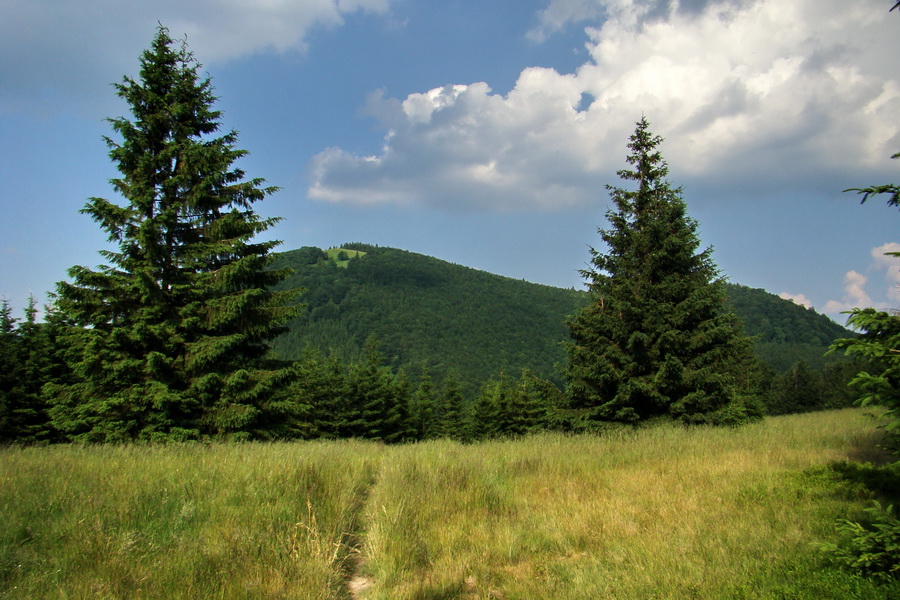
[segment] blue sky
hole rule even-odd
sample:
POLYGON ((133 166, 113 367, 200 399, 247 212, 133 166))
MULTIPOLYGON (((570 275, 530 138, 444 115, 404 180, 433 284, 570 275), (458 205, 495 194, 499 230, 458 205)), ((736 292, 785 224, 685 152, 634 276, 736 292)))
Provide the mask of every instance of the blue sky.
POLYGON ((214 82, 225 127, 240 131, 239 145, 251 154, 240 163, 250 177, 262 177, 283 190, 257 206, 262 215, 284 217, 273 233, 285 250, 310 245, 326 248, 352 241, 398 247, 515 278, 564 287, 577 287, 610 203, 604 185, 615 183, 635 121, 645 114, 660 136, 672 183, 683 187, 689 213, 699 221, 702 241, 729 280, 793 298, 844 323, 841 311, 857 306, 900 307, 900 261, 883 257, 885 250, 900 250, 896 211, 879 199, 863 205, 844 188, 899 181, 900 161, 888 159, 900 149, 900 72, 896 69, 900 16, 887 0, 447 0, 192 0, 0 0, 0 292, 20 313, 30 293, 41 302, 72 265, 97 266, 106 236, 80 209, 91 195, 115 199, 107 180, 116 175, 101 137, 112 133, 104 118, 127 114, 110 85, 137 71, 139 53, 149 45, 159 21, 187 42, 214 82))

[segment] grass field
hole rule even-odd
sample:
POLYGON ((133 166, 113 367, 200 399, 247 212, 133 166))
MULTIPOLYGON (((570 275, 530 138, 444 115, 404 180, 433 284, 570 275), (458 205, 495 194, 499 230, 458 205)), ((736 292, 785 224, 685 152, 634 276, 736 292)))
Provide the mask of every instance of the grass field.
POLYGON ((445 441, 392 447, 360 442, 314 442, 282 444, 7 448, 0 452, 0 598, 262 598, 422 600, 455 599, 647 599, 651 598, 884 599, 900 597, 900 587, 868 581, 834 567, 811 544, 835 539, 834 521, 861 513, 870 496, 857 484, 842 481, 825 467, 834 461, 874 459, 878 456, 876 423, 859 409, 773 418, 738 430, 664 426, 599 436, 546 435, 465 446, 445 441))
POLYGON ((357 250, 341 248, 331 248, 324 251, 330 260, 334 261, 337 266, 345 269, 349 264, 350 259, 365 256, 366 252, 357 250), (343 260, 340 258, 342 254, 347 257, 343 260))

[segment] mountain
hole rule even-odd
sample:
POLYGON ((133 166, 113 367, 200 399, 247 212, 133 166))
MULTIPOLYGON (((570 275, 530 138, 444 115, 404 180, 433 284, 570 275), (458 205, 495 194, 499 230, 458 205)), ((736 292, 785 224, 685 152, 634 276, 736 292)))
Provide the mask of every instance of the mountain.
MULTIPOLYGON (((561 384, 558 366, 566 359, 561 343, 569 339, 565 319, 589 300, 586 292, 540 285, 493 274, 403 250, 355 243, 328 250, 306 247, 278 255, 273 268, 290 267, 295 273, 280 284, 279 288, 306 288, 300 300, 308 306, 304 314, 289 324, 289 331, 273 342, 274 351, 282 358, 299 359, 306 347, 335 352, 346 358, 358 357, 368 338, 373 337, 388 362, 395 367, 404 366, 415 375, 425 366, 437 380, 454 370, 468 393, 474 391, 486 380, 502 371, 517 377, 523 368, 561 384)), ((823 354, 833 339, 852 334, 826 317, 762 290, 728 284, 727 289, 731 306, 745 324, 745 331, 756 338, 759 355, 776 370, 785 371, 800 357, 816 368, 824 364, 823 354)))

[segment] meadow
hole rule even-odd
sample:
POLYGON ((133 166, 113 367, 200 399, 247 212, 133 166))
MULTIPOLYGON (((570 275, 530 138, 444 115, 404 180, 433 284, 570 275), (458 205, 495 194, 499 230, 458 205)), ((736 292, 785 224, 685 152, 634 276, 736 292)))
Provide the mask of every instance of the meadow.
POLYGON ((877 420, 859 408, 770 418, 738 429, 684 428, 673 424, 579 436, 547 433, 526 438, 464 445, 445 440, 393 447, 357 441, 230 444, 14 447, 0 448, 0 598, 218 598, 367 599, 372 600, 537 599, 884 599, 900 597, 900 585, 863 579, 836 566, 813 545, 836 540, 835 521, 859 516, 872 497, 860 484, 841 479, 828 465, 843 461, 879 460, 877 420))

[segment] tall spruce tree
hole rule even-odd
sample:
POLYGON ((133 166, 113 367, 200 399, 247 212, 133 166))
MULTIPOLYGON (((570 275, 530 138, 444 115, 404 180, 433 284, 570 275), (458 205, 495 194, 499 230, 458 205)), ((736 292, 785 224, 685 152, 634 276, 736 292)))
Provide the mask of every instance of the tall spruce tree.
POLYGON ((748 415, 749 398, 742 398, 736 373, 754 360, 749 339, 743 336, 737 318, 725 310, 725 291, 709 249, 699 250, 698 223, 687 215, 681 189, 671 187, 666 178, 668 167, 658 149, 663 139, 650 133, 648 120, 642 117, 630 139, 627 161, 632 168, 618 171, 619 178, 636 185, 636 190, 607 186, 616 209, 606 212, 611 228, 598 230, 609 250, 602 252, 591 247, 591 268, 583 271, 593 301, 568 321, 572 340, 567 346, 567 390, 574 407, 587 409, 597 419, 635 422, 656 416, 669 416, 685 422, 739 422, 748 415))
POLYGON ((247 153, 235 147, 237 135, 233 130, 217 137, 221 124, 210 79, 199 76, 200 65, 182 42, 176 42, 161 25, 150 48, 141 55, 139 79, 125 78, 115 89, 129 106, 132 117, 109 119, 120 139, 105 138, 120 175, 110 183, 125 200, 124 206, 102 198, 91 198, 82 212, 91 216, 107 234, 114 249, 100 252, 109 263, 95 271, 78 265, 68 271, 73 281, 58 283, 58 306, 74 326, 69 330, 69 356, 76 382, 51 386, 53 423, 71 439, 91 441, 183 439, 207 436, 238 438, 274 436, 292 419, 292 404, 277 393, 293 375, 291 370, 267 360, 267 342, 283 330, 281 325, 297 311, 285 304, 292 292, 269 291, 289 273, 266 269, 277 241, 253 241, 279 220, 257 216, 252 205, 276 191, 261 179, 249 179, 233 164, 247 153))

